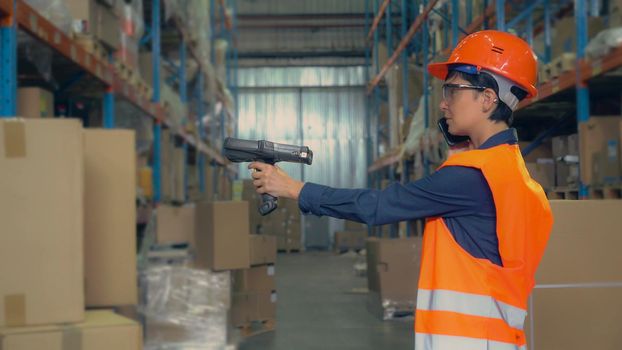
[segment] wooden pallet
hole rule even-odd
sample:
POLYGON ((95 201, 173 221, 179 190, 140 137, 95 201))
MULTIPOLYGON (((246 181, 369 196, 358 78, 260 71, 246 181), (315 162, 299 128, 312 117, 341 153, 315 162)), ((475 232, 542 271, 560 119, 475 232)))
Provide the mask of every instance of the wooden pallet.
POLYGON ((300 253, 300 249, 278 249, 278 253, 283 253, 287 254, 296 253, 300 253))
POLYGON ((579 192, 578 188, 572 187, 557 187, 547 192, 547 197, 550 199, 560 199, 575 200, 579 199, 579 192))
POLYGON ((622 185, 618 184, 619 185, 607 185, 595 187, 591 187, 589 190, 589 195, 590 199, 618 199, 622 198, 622 185))
POLYGON ((275 331, 276 327, 276 320, 272 319, 271 320, 253 321, 247 323, 243 325, 237 327, 239 330, 242 337, 246 338, 250 337, 269 332, 275 331))

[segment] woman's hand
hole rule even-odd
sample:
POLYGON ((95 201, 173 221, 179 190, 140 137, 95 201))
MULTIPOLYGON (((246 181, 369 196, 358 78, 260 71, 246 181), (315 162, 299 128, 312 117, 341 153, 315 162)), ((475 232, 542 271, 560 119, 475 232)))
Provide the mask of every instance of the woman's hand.
POLYGON ((257 193, 261 194, 266 193, 276 197, 290 198, 297 200, 304 184, 303 182, 292 179, 287 173, 277 166, 259 162, 254 162, 249 164, 248 168, 254 170, 252 174, 253 184, 256 188, 257 193))

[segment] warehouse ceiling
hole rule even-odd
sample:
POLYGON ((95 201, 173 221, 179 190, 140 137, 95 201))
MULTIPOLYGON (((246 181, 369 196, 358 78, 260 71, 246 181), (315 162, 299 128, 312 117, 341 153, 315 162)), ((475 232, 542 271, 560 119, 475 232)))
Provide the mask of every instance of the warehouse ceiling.
POLYGON ((309 64, 320 65, 340 65, 363 64, 365 51, 365 0, 316 0, 312 1, 296 0, 237 0, 239 36, 238 34, 238 45, 240 65, 305 65, 309 64))

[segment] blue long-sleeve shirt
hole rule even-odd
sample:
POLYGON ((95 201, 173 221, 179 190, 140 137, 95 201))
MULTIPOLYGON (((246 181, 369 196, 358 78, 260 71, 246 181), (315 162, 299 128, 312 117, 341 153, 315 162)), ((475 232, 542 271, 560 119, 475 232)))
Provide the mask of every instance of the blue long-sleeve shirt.
MULTIPOLYGON (((479 169, 459 166, 447 166, 429 176, 407 184, 393 183, 383 190, 365 189, 338 189, 312 183, 306 183, 299 196, 299 207, 303 213, 321 216, 327 216, 361 222, 371 225, 379 225, 429 217, 442 217, 452 235, 460 246, 474 257, 487 259, 498 265, 502 265, 498 247, 498 239, 496 233, 496 216, 495 205, 489 185, 479 169)), ((518 142, 516 130, 512 128, 490 137, 479 149, 485 149, 504 144, 514 144, 518 142)))

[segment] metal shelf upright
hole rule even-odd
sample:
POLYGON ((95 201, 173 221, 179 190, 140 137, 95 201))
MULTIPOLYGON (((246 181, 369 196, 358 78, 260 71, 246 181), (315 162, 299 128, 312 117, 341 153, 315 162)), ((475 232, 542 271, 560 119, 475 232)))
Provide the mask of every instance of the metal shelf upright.
MULTIPOLYGON (((538 107, 541 102, 555 96, 561 96, 574 88, 573 102, 576 107, 576 120, 579 125, 589 120, 590 112, 590 91, 588 85, 594 78, 614 69, 622 66, 622 46, 616 48, 606 55, 597 59, 590 60, 585 57, 585 50, 588 40, 588 14, 589 8, 587 0, 563 1, 553 4, 548 0, 536 0, 523 4, 502 0, 492 0, 479 16, 473 18, 472 1, 466 1, 466 14, 468 26, 463 30, 458 26, 460 15, 458 1, 452 0, 448 5, 438 10, 434 8, 436 1, 415 1, 415 18, 406 34, 402 23, 402 38, 399 45, 393 50, 387 63, 369 80, 368 95, 375 94, 380 83, 390 68, 400 56, 404 63, 404 52, 414 53, 421 58, 422 67, 439 55, 446 56, 462 37, 481 28, 493 27, 502 30, 511 31, 533 44, 534 34, 544 31, 544 52, 537 52, 539 59, 543 65, 551 61, 551 30, 552 22, 574 10, 576 22, 577 71, 568 71, 549 81, 541 82, 538 88, 538 96, 521 102, 515 116, 520 122, 524 115, 538 107), (443 35, 447 38, 451 29, 451 45, 436 52, 427 52, 430 46, 429 30, 426 29, 428 15, 432 10, 444 20, 443 35)), ((368 171, 372 177, 380 171, 401 161, 398 150, 389 150, 384 155, 376 157, 376 161, 369 163, 368 171)), ((425 129, 429 127, 429 109, 435 106, 429 106, 429 82, 427 70, 423 68, 424 84, 424 93, 425 129)), ((527 152, 559 128, 559 120, 541 134, 534 143, 526 148, 527 152)), ((588 191, 587 186, 581 182, 580 189, 580 198, 586 198, 588 191)), ((370 29, 366 31, 368 38, 377 36, 377 30, 370 29)), ((375 105, 371 100, 369 111, 376 112, 375 105)), ((378 40, 374 40, 373 53, 377 53, 376 47, 378 40)), ((370 67, 370 49, 367 53, 367 63, 370 67)), ((401 10, 403 18, 407 6, 403 5, 401 10)), ((409 110, 406 102, 403 107, 405 112, 409 110)), ((404 85, 404 97, 408 95, 404 85)), ((377 13, 376 18, 382 14, 377 13)))
MULTIPOLYGON (((17 73, 17 30, 23 30, 43 44, 53 49, 54 53, 73 66, 72 70, 78 72, 77 80, 85 78, 90 79, 99 86, 103 86, 101 92, 102 100, 103 126, 107 128, 115 127, 114 107, 116 98, 121 98, 128 101, 148 115, 155 118, 153 168, 154 200, 156 204, 161 198, 161 146, 160 142, 161 128, 167 125, 165 112, 160 103, 160 86, 161 78, 159 69, 161 57, 160 26, 161 0, 152 0, 151 42, 153 53, 153 72, 154 82, 152 99, 148 100, 136 87, 121 77, 109 60, 86 51, 76 41, 60 30, 23 0, 0 0, 0 80, 0 117, 12 117, 16 115, 16 100, 18 82, 17 73)), ((209 155, 218 164, 226 164, 224 159, 217 150, 207 146, 201 139, 197 139, 183 130, 177 135, 182 138, 187 146, 192 146, 201 154, 209 155)))

